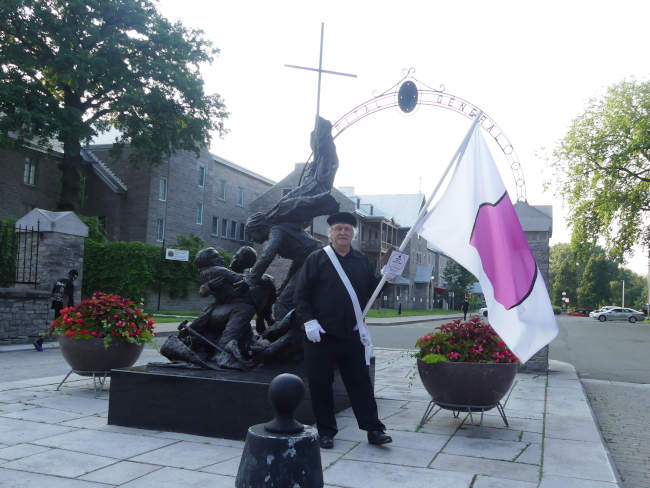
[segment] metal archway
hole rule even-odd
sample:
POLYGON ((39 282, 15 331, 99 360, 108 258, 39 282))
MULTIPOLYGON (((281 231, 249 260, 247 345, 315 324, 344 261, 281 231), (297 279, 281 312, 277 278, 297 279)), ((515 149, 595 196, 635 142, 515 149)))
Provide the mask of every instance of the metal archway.
MULTIPOLYGON (((334 139, 355 123, 377 112, 396 107, 407 113, 412 111, 418 105, 437 107, 453 111, 473 120, 481 110, 478 106, 462 98, 447 92, 443 85, 438 89, 432 88, 421 82, 412 76, 415 70, 411 67, 404 77, 389 89, 355 107, 332 124, 332 135, 334 139)), ((525 182, 521 164, 512 144, 504 132, 491 117, 483 111, 480 123, 481 127, 494 139, 503 152, 510 165, 517 191, 517 201, 526 201, 526 193, 525 182)))

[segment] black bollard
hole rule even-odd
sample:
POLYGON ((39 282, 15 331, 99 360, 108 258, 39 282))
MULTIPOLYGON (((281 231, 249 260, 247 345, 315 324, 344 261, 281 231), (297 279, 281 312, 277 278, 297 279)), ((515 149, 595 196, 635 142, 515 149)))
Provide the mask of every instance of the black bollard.
POLYGON ((304 396, 305 388, 303 381, 296 375, 284 373, 274 377, 269 387, 269 400, 275 412, 275 418, 266 424, 258 424, 251 426, 248 430, 235 484, 236 488, 292 488, 296 486, 303 488, 323 488, 323 478, 317 430, 313 427, 304 425, 296 421, 292 415, 304 396))

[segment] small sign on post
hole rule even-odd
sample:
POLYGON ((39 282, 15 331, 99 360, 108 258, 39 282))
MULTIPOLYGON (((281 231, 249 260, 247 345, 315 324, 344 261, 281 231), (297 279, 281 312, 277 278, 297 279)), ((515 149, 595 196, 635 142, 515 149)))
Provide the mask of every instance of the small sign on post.
POLYGON ((402 274, 409 257, 407 254, 400 252, 396 250, 393 250, 390 256, 386 266, 387 270, 393 274, 400 275, 402 274))
POLYGON ((182 250, 170 248, 166 248, 165 259, 169 260, 184 261, 189 261, 189 250, 182 250))

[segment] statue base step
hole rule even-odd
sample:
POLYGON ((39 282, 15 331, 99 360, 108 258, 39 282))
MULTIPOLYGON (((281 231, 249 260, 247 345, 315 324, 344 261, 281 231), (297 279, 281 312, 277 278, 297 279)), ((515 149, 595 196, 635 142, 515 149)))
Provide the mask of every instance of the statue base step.
MULTIPOLYGON (((307 393, 296 410, 295 417, 301 423, 309 425, 316 423, 312 412, 310 394, 302 364, 263 366, 250 371, 223 370, 217 371, 211 370, 165 367, 151 365, 111 370, 108 424, 155 430, 159 430, 231 439, 244 440, 250 426, 270 421, 275 416, 268 398, 268 387, 273 378, 281 373, 292 373, 303 379, 307 388, 307 393)), ((335 376, 334 387, 335 411, 339 412, 349 407, 350 403, 338 371, 335 376)), ((374 385, 374 358, 371 359, 370 373, 374 385)))

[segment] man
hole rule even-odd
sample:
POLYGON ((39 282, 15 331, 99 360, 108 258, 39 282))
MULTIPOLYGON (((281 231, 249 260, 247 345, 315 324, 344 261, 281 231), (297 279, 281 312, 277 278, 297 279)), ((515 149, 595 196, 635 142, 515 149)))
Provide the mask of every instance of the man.
MULTIPOLYGON (((51 294, 52 300, 51 307, 54 311, 54 319, 56 320, 60 315, 60 311, 64 308, 74 305, 74 282, 78 276, 77 270, 73 269, 68 272, 67 278, 58 279, 54 285, 51 294)), ((51 337, 52 329, 49 329, 47 333, 42 337, 40 337, 33 342, 35 349, 41 353, 43 350, 43 339, 51 337)))
POLYGON ((333 439, 337 432, 332 387, 335 367, 339 369, 360 429, 366 430, 369 443, 379 445, 393 441, 385 432, 385 427, 378 417, 377 407, 366 359, 366 346, 371 347, 370 338, 365 324, 359 325, 352 297, 337 270, 332 259, 336 259, 350 282, 361 309, 365 306, 378 282, 366 257, 350 246, 355 234, 356 218, 351 213, 341 212, 332 215, 327 219, 333 258, 323 249, 316 250, 307 257, 298 274, 294 296, 298 321, 304 325, 306 336, 304 348, 306 370, 311 392, 312 407, 316 418, 321 448, 329 449, 333 448, 333 439))
POLYGON ((464 315, 463 320, 466 320, 467 315, 468 311, 469 305, 467 298, 465 298, 462 304, 462 310, 464 315))

